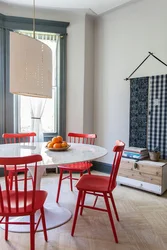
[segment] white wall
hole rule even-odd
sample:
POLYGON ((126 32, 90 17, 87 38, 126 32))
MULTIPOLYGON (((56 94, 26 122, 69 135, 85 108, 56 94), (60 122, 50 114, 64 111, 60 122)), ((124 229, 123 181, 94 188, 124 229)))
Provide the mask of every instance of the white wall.
MULTIPOLYGON (((95 131, 98 135, 98 144, 107 148, 110 153, 101 160, 110 164, 112 159, 112 155, 111 151, 113 144, 116 139, 122 139, 128 146, 129 132, 129 81, 124 81, 143 60, 148 55, 148 51, 152 52, 163 61, 167 63, 167 34, 166 30, 167 18, 167 0, 142 0, 125 6, 102 16, 97 19, 95 31, 95 73, 94 108, 95 116, 94 125, 95 131)), ((167 67, 166 67, 152 57, 151 56, 134 75, 134 77, 139 76, 146 76, 167 73, 167 67)))
POLYGON ((67 133, 70 132, 83 132, 83 127, 84 119, 83 117, 84 111, 83 107, 84 103, 84 94, 83 96, 84 90, 84 65, 85 43, 84 41, 85 37, 85 17, 83 20, 78 18, 75 23, 70 22, 70 25, 68 29, 67 53, 67 122, 66 127, 67 133))

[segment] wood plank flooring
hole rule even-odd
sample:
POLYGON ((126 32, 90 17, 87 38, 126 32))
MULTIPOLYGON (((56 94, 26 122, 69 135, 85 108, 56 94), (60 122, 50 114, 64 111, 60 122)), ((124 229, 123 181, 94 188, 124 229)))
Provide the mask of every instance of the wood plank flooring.
MULTIPOLYGON (((120 219, 120 223, 115 220, 119 243, 115 244, 107 213, 85 209, 83 215, 78 217, 75 234, 74 238, 70 235, 72 223, 72 219, 67 223, 57 228, 48 231, 48 240, 47 244, 44 240, 42 231, 36 234, 36 250, 116 250, 167 250, 167 192, 163 196, 159 196, 124 186, 117 186, 114 192, 115 199, 120 219)), ((5 243, 4 236, 4 230, 0 229, 0 249, 5 250, 29 250, 29 233, 15 233, 9 232, 9 241, 5 243)), ((60 205, 69 209, 73 214, 77 197, 77 189, 71 192, 69 188, 69 181, 65 180, 62 185, 62 189, 60 197, 60 205)), ((58 179, 58 175, 56 174, 50 173, 42 178, 42 189, 48 190, 49 194, 48 201, 53 201, 56 195, 58 179)), ((103 199, 99 197, 98 205, 102 207, 104 206, 103 199)), ((88 196, 87 203, 91 203, 94 199, 88 196)), ((0 182, 4 182, 1 176, 0 182)), ((115 218, 114 213, 113 216, 115 218)))

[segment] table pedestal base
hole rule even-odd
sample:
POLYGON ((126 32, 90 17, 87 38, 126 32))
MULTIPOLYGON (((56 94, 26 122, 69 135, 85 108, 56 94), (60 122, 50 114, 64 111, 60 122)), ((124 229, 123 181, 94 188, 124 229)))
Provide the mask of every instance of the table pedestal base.
MULTIPOLYGON (((44 209, 45 211, 46 227, 47 229, 51 229, 62 225, 70 220, 72 216, 71 212, 67 209, 59 206, 59 205, 55 203, 54 204, 50 203, 52 204, 46 204, 44 209)), ((10 225, 9 226, 9 231, 14 232, 24 233, 25 232, 30 232, 30 225, 16 225, 12 224, 10 225)), ((29 222, 29 216, 25 216, 23 217, 16 217, 10 218, 10 221, 15 222, 23 221, 25 222, 29 222)), ((42 222, 40 222, 37 231, 43 231, 42 222)), ((36 216, 35 214, 36 220, 36 221, 38 220, 40 212, 37 211, 36 216)), ((5 228, 5 224, 1 224, 1 228, 5 228)))

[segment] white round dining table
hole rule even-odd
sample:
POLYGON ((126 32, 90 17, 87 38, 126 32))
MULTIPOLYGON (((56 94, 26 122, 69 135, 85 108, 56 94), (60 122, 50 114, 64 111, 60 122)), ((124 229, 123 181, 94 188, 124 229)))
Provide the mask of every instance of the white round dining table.
MULTIPOLYGON (((106 149, 102 147, 94 145, 77 143, 69 143, 70 147, 65 151, 51 151, 46 148, 46 142, 34 142, 32 143, 20 143, 4 144, 0 144, 0 157, 15 157, 32 155, 36 154, 40 154, 43 159, 38 165, 39 165, 37 173, 37 189, 40 189, 40 184, 42 176, 46 168, 54 168, 59 165, 64 165, 66 164, 94 160, 103 156, 108 153, 106 149)), ((60 226, 70 220, 72 216, 71 212, 67 209, 61 206, 55 202, 51 203, 45 202, 45 209, 46 225, 47 229, 54 228, 60 226)), ((30 230, 28 225, 19 225, 9 224, 9 231, 18 232, 29 232, 30 230)), ((11 221, 29 221, 29 216, 24 216, 26 217, 20 218, 21 217, 10 218, 11 221)), ((29 170, 33 176, 34 171, 33 167, 29 166, 29 170)), ((42 224, 39 224, 37 232, 42 230, 42 224)), ((0 226, 4 229, 4 224, 0 226)), ((36 216, 38 217, 39 213, 37 212, 36 216)))

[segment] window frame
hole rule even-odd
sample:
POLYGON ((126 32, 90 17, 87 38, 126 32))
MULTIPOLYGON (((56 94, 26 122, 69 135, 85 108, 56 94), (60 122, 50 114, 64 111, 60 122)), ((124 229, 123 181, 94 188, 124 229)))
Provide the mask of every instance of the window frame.
MULTIPOLYGON (((0 14, 0 122, 0 133, 2 134, 7 132, 10 133, 17 132, 17 125, 14 124, 14 119, 18 114, 16 110, 15 105, 17 105, 17 99, 14 106, 14 95, 9 92, 9 54, 10 56, 9 47, 9 32, 15 30, 33 30, 33 19, 29 18, 10 16, 0 14)), ((62 135, 65 139, 66 135, 66 46, 67 34, 66 30, 69 25, 69 22, 49 21, 51 20, 35 19, 36 23, 35 27, 36 31, 43 32, 53 33, 57 33, 61 35, 60 44, 60 83, 59 118, 58 134, 62 135)), ((44 135, 45 141, 52 137, 56 135, 55 133, 45 133, 44 135)), ((2 137, 0 138, 0 142, 3 143, 2 137)))
MULTIPOLYGON (((60 57, 60 46, 59 41, 60 43, 60 38, 59 34, 55 34, 57 37, 58 41, 55 40, 57 44, 56 46, 56 50, 59 50, 57 55, 59 56, 55 57, 56 65, 54 74, 54 86, 52 83, 52 99, 54 95, 56 98, 53 99, 53 105, 51 105, 55 108, 54 111, 54 118, 53 116, 54 122, 54 127, 52 132, 46 131, 47 132, 43 132, 44 138, 45 141, 48 141, 45 138, 46 137, 51 139, 52 137, 57 135, 59 134, 58 129, 59 119, 58 114, 59 114, 58 110, 59 106, 58 101, 58 96, 60 93, 59 89, 60 85, 59 80, 59 76, 60 70, 57 71, 57 62, 59 65, 60 57), (56 77, 56 73, 58 73, 57 75, 56 77), (50 137, 49 135, 50 133, 50 137)), ((15 118, 15 125, 17 131, 18 129, 18 133, 23 132, 25 131, 21 131, 21 121, 20 117, 21 111, 19 107, 20 107, 21 103, 21 96, 17 95, 14 95, 14 105, 16 102, 15 108, 16 110, 15 111, 18 115, 16 120, 15 118)), ((53 35, 53 33, 39 32, 41 33, 36 32, 36 37, 37 41, 39 39, 42 43, 44 39, 40 38, 39 37, 39 33, 42 37, 45 36, 49 37, 49 34, 53 35)), ((16 30, 19 34, 23 34, 26 35, 25 31, 23 30, 16 30)), ((27 35, 28 35, 31 37, 33 37, 33 31, 27 31, 27 35)), ((51 39, 50 41, 55 41, 51 39)), ((43 122, 41 120, 42 124, 43 126, 43 122)), ((49 40, 48 38, 45 40, 49 40)))

